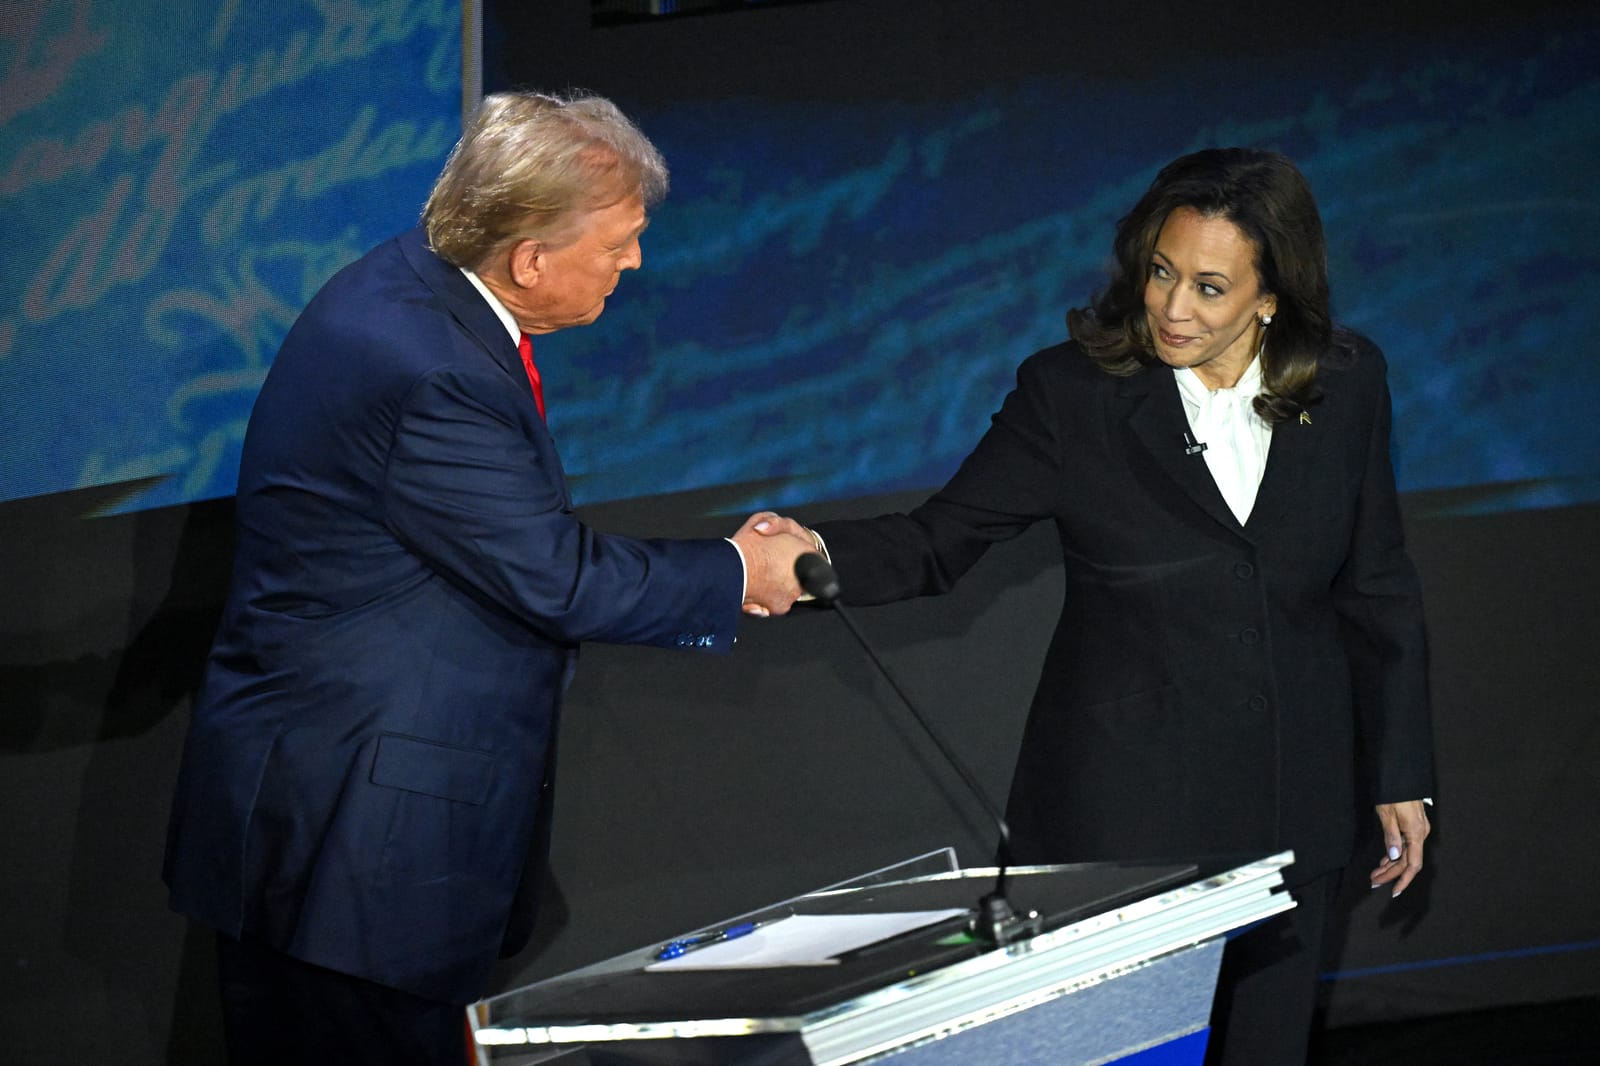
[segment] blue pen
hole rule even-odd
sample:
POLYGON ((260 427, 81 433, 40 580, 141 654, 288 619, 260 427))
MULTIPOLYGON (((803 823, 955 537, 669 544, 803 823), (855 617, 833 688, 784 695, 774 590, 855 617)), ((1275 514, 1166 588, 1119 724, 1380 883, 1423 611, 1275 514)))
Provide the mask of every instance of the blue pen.
POLYGON ((762 921, 755 921, 735 924, 716 931, 671 941, 658 951, 655 957, 659 960, 666 960, 679 957, 689 952, 709 945, 739 938, 748 935, 769 922, 762 921))

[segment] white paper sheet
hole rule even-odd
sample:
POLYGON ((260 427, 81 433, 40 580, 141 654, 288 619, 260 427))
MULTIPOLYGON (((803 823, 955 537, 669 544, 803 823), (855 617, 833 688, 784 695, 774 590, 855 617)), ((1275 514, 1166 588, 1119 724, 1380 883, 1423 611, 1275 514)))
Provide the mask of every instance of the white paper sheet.
POLYGON ((710 944, 669 960, 656 961, 646 966, 647 971, 828 965, 837 964, 837 956, 919 928, 966 914, 965 910, 957 908, 944 910, 852 915, 793 915, 761 926, 745 936, 710 944))

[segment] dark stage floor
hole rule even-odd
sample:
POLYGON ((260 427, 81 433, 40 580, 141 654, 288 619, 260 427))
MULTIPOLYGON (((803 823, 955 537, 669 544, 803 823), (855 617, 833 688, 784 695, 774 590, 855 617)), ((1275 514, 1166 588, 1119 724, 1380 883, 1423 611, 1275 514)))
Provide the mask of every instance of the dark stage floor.
POLYGON ((1360 1026, 1323 1031, 1314 1040, 1308 1066, 1537 1066, 1600 1065, 1600 999, 1585 999, 1534 1007, 1509 1008, 1402 1023, 1360 1026))

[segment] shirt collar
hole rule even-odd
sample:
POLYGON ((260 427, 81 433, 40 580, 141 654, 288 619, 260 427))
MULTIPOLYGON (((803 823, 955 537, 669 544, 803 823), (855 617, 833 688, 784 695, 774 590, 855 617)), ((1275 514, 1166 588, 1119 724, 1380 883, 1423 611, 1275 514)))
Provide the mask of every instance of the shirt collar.
POLYGON ((475 273, 464 268, 459 268, 463 274, 485 299, 507 330, 513 342, 520 345, 521 338, 523 333, 514 316, 475 273))
POLYGON ((1230 392, 1241 400, 1250 401, 1261 392, 1262 380, 1260 357, 1253 357, 1236 384, 1229 390, 1210 390, 1191 367, 1174 368, 1174 376, 1183 397, 1196 407, 1202 407, 1212 391, 1230 392))

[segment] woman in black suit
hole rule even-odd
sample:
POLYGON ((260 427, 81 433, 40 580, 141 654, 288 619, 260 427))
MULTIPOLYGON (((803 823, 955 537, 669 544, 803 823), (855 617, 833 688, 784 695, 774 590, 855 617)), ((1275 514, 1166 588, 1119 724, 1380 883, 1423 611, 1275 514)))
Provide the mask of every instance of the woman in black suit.
POLYGON ((1369 340, 1331 324, 1322 223, 1306 180, 1282 155, 1250 149, 1211 149, 1167 165, 1117 229, 1113 277, 1091 306, 1068 315, 1070 341, 1028 358, 988 432, 945 488, 912 512, 816 527, 850 602, 868 605, 946 591, 991 546, 1044 519, 1056 523, 1065 566, 1066 594, 1027 723, 1007 808, 1015 861, 1040 863, 1262 855, 1292 847, 1297 860, 1285 875, 1299 905, 1291 913, 1230 943, 1214 1012, 1210 1062, 1282 1064, 1304 1061, 1326 908, 1353 853, 1357 797, 1375 806, 1388 851, 1370 878, 1398 896, 1421 869, 1432 773, 1424 624, 1417 577, 1404 548, 1389 450, 1390 406, 1383 355, 1369 340))

